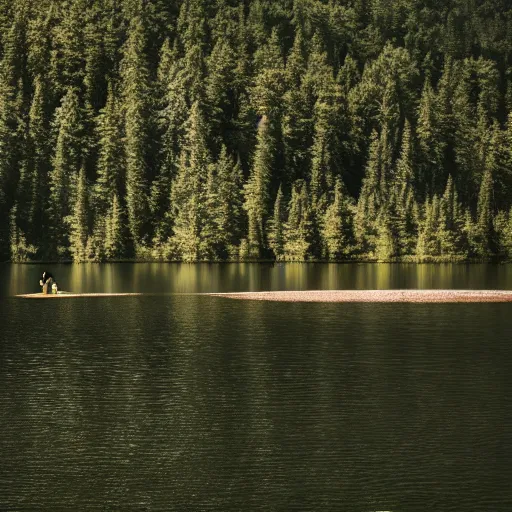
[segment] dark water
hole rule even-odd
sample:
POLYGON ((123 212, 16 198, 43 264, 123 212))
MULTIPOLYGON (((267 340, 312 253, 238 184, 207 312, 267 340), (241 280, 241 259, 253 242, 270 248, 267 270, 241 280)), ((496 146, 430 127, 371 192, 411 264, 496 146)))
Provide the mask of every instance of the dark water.
MULTIPOLYGON (((270 303, 237 301, 202 296, 152 295, 137 297, 28 301, 9 296, 38 290, 39 266, 2 266, 0 274, 0 510, 208 510, 231 511, 271 510, 402 511, 512 511, 512 304, 325 304, 270 303)), ((51 267, 60 287, 73 291, 141 291, 151 293, 277 289, 366 288, 512 288, 512 267, 505 266, 251 265, 84 265, 51 267)))

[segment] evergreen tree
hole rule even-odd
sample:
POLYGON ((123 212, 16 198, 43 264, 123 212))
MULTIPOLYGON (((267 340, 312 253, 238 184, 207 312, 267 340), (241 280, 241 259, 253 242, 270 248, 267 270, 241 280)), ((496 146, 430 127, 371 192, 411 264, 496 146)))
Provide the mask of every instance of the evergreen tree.
POLYGON ((478 198, 476 232, 477 234, 476 240, 477 254, 484 257, 488 256, 494 252, 495 248, 494 242, 493 211, 492 201, 493 189, 493 181, 491 169, 489 166, 485 172, 481 184, 478 198))
POLYGON ((235 260, 238 255, 238 247, 241 237, 244 224, 242 186, 243 180, 243 176, 240 162, 234 162, 232 158, 228 155, 227 148, 223 146, 218 160, 216 164, 216 170, 218 181, 218 209, 212 213, 218 227, 219 239, 219 250, 218 255, 222 258, 231 258, 235 260))
POLYGON ((269 246, 272 250, 277 260, 281 260, 284 255, 284 224, 286 220, 286 211, 284 201, 284 196, 282 191, 282 187, 280 187, 277 194, 274 209, 273 217, 269 220, 267 237, 269 242, 269 246))
POLYGON ((62 100, 61 105, 56 113, 54 123, 57 134, 57 138, 50 176, 50 197, 48 209, 50 239, 49 244, 49 251, 51 255, 56 256, 67 257, 69 253, 69 234, 65 220, 71 213, 73 193, 76 186, 76 180, 82 157, 81 137, 82 133, 82 114, 76 89, 70 88, 62 100))
POLYGON ((202 244, 203 229, 208 215, 205 204, 207 179, 211 162, 211 158, 207 146, 207 129, 199 103, 195 102, 191 110, 190 116, 187 122, 187 133, 184 146, 180 157, 177 175, 173 183, 171 201, 173 209, 173 241, 184 261, 193 261, 203 259, 208 256, 209 249, 202 244))
POLYGON ((255 152, 253 166, 250 177, 245 187, 245 197, 244 208, 247 212, 248 220, 248 257, 256 259, 262 257, 266 247, 265 232, 265 226, 269 212, 270 192, 270 183, 275 152, 274 140, 272 136, 270 123, 265 116, 261 120, 258 129, 258 140, 255 152))
POLYGON ((327 207, 322 224, 322 239, 326 258, 333 261, 347 259, 351 257, 354 251, 355 247, 353 220, 355 206, 353 200, 348 195, 348 193, 341 179, 337 178, 335 182, 334 191, 334 201, 327 207))
POLYGON ((97 215, 103 217, 111 205, 113 196, 122 197, 125 192, 124 172, 126 167, 123 139, 123 121, 121 110, 120 100, 112 84, 109 87, 106 105, 101 111, 97 119, 98 156, 97 169, 97 178, 94 190, 94 201, 97 215))
POLYGON ((391 226, 391 231, 395 239, 396 247, 396 255, 413 255, 418 234, 417 229, 417 206, 414 194, 414 186, 416 181, 414 172, 415 162, 413 147, 412 133, 410 123, 406 120, 402 136, 402 143, 400 155, 396 163, 391 196, 389 203, 389 210, 391 226))
POLYGON ((422 193, 437 193, 443 180, 443 158, 445 150, 445 143, 441 138, 442 133, 439 119, 439 115, 436 106, 436 97, 428 78, 425 83, 418 111, 418 124, 417 131, 421 174, 418 178, 418 185, 422 193))
POLYGON ((379 136, 375 131, 372 135, 372 140, 365 175, 357 206, 354 222, 355 233, 359 248, 364 254, 370 254, 375 251, 375 247, 377 232, 377 220, 381 207, 385 204, 385 200, 387 193, 389 158, 388 140, 385 128, 379 136))
POLYGON ((106 225, 104 243, 104 254, 106 259, 117 259, 123 256, 125 248, 125 215, 121 204, 116 193, 114 194, 111 207, 108 212, 106 218, 106 225))
POLYGON ((32 103, 29 111, 26 130, 26 148, 21 166, 21 170, 17 194, 17 205, 16 220, 17 226, 26 236, 28 241, 35 246, 46 247, 48 241, 45 235, 47 228, 46 211, 49 192, 48 183, 48 174, 50 167, 50 147, 48 139, 49 122, 47 109, 47 94, 45 85, 41 78, 37 77, 34 84, 35 90, 32 103))
POLYGON ((432 199, 427 199, 424 205, 423 219, 420 225, 416 255, 421 258, 428 256, 433 257, 441 255, 441 247, 439 237, 440 211, 439 198, 435 194, 432 199))
POLYGON ((0 218, 7 220, 0 223, 0 258, 6 258, 9 254, 9 217, 11 209, 14 205, 20 172, 19 163, 22 157, 20 153, 20 113, 19 97, 20 91, 20 74, 21 62, 20 64, 22 26, 19 20, 16 20, 9 30, 4 45, 4 54, 0 66, 0 153, 2 157, 0 161, 0 218))
POLYGON ((37 247, 28 243, 24 234, 18 226, 17 219, 17 207, 15 206, 11 209, 10 218, 10 260, 15 263, 21 263, 29 261, 37 253, 37 247))
POLYGON ((88 226, 89 222, 88 207, 88 191, 85 168, 82 166, 79 173, 77 181, 75 197, 71 215, 65 219, 69 227, 69 232, 70 252, 75 262, 84 262, 88 260, 89 256, 89 248, 88 244, 89 238, 89 230, 88 226))
POLYGON ((292 261, 304 261, 310 259, 313 255, 313 242, 314 238, 313 227, 313 221, 307 184, 303 180, 298 180, 293 186, 289 209, 288 218, 284 228, 284 247, 285 259, 292 261))
POLYGON ((445 190, 440 202, 440 227, 439 234, 441 255, 457 255, 467 253, 467 241, 464 240, 464 213, 458 200, 458 196, 451 175, 450 175, 447 182, 445 190))
POLYGON ((128 39, 125 46, 122 68, 125 121, 126 175, 126 203, 131 236, 136 250, 149 241, 151 237, 148 198, 148 192, 150 177, 148 152, 151 146, 149 136, 151 128, 151 92, 149 72, 145 53, 146 39, 144 20, 141 16, 136 16, 131 22, 128 39))

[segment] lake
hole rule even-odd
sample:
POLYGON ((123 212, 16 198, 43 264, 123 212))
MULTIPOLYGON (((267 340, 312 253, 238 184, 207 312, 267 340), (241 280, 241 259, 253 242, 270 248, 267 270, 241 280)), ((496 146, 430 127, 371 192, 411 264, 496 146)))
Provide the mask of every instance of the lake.
POLYGON ((165 264, 120 264, 116 265, 1 265, 0 275, 0 510, 283 511, 508 511, 512 510, 512 304, 313 304, 240 301, 182 293, 272 290, 426 288, 512 289, 512 265, 479 265, 165 264), (13 294, 38 292, 40 275, 45 268, 52 271, 61 289, 76 292, 143 292, 145 296, 33 301, 13 298, 13 294))

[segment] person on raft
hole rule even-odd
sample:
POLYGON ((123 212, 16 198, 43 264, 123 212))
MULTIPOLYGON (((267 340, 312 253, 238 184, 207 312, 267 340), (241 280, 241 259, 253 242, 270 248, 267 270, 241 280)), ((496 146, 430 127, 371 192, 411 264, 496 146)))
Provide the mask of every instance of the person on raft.
POLYGON ((49 272, 44 271, 42 277, 40 281, 40 285, 42 286, 42 294, 56 293, 57 287, 52 274, 49 272))

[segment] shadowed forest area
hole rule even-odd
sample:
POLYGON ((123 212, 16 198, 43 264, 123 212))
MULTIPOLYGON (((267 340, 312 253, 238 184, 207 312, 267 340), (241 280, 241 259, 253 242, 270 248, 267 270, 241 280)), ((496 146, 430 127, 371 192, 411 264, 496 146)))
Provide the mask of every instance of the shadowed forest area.
POLYGON ((300 261, 322 260, 437 261, 512 257, 512 6, 505 0, 0 0, 0 259, 13 261, 48 260, 101 261, 125 259, 203 261, 274 259, 300 261))

